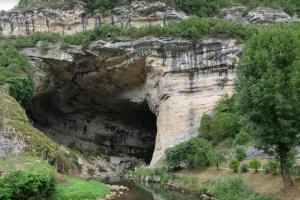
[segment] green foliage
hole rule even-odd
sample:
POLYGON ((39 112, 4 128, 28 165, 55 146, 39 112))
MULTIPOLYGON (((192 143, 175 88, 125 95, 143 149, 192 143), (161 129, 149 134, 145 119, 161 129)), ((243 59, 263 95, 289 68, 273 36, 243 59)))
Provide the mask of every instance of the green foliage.
POLYGON ((239 172, 241 173, 245 173, 249 171, 249 169, 248 171, 249 165, 246 163, 242 163, 239 167, 239 172))
POLYGON ((291 169, 291 173, 293 177, 294 176, 298 178, 300 177, 300 165, 295 165, 297 166, 293 166, 291 169))
POLYGON ((242 146, 237 146, 235 149, 235 156, 237 160, 241 161, 245 159, 246 155, 246 149, 242 146))
POLYGON ((188 168, 205 167, 209 167, 212 163, 211 158, 214 153, 213 151, 212 144, 208 141, 204 139, 196 138, 195 138, 185 142, 179 144, 174 147, 167 149, 166 154, 166 159, 168 167, 172 169, 176 169, 180 168, 182 164, 187 165, 188 168))
POLYGON ((277 199, 270 196, 256 194, 248 185, 246 185, 242 178, 238 176, 232 176, 230 177, 226 177, 217 179, 212 182, 211 191, 216 197, 216 198, 224 200, 246 200, 244 199, 251 200, 273 200, 277 199))
POLYGON ((36 172, 38 171, 31 171, 17 171, 10 174, 6 176, 2 179, 0 179, 0 200, 21 199, 25 199, 38 200, 51 197, 55 190, 56 179, 53 170, 47 170, 36 172))
POLYGON ((82 45, 86 46, 92 41, 108 38, 114 38, 122 36, 134 38, 138 38, 146 36, 168 37, 181 37, 196 40, 200 39, 204 37, 213 37, 245 39, 247 38, 256 31, 255 26, 244 26, 238 23, 230 22, 225 20, 217 19, 205 18, 191 17, 188 19, 183 21, 171 23, 163 27, 156 25, 149 26, 137 28, 133 27, 133 28, 124 29, 120 27, 109 25, 103 25, 93 30, 88 31, 79 33, 69 36, 65 37, 64 42, 69 44, 76 45, 82 45))
POLYGON ((198 190, 200 194, 204 194, 208 192, 208 188, 207 184, 203 183, 200 183, 199 188, 198 190))
POLYGON ((39 48, 40 53, 43 54, 47 54, 47 53, 49 50, 49 42, 47 41, 41 41, 39 48))
POLYGON ((258 172, 258 169, 260 169, 262 165, 260 161, 255 159, 251 161, 250 160, 249 166, 250 168, 255 170, 255 172, 258 172))
POLYGON ((224 152, 216 151, 214 151, 212 157, 210 158, 211 162, 211 164, 216 166, 217 168, 218 169, 219 169, 219 165, 226 160, 225 155, 224 157, 224 152))
POLYGON ((246 10, 252 9, 261 6, 275 8, 279 9, 281 8, 290 14, 300 14, 300 4, 298 0, 213 0, 209 1, 203 0, 166 0, 170 5, 176 8, 185 12, 190 15, 196 15, 200 17, 211 17, 215 16, 219 14, 222 8, 229 7, 236 5, 244 5, 246 8, 246 10))
POLYGON ((27 106, 30 100, 32 93, 33 88, 32 81, 27 77, 32 67, 28 59, 24 55, 20 53, 20 49, 26 46, 30 46, 41 40, 46 44, 49 42, 55 42, 59 41, 59 37, 57 34, 49 33, 35 33, 29 36, 11 37, 0 40, 0 85, 7 83, 11 86, 11 95, 17 99, 19 103, 20 103, 25 107, 27 106))
POLYGON ((215 107, 215 111, 218 113, 226 112, 229 113, 234 113, 235 109, 234 101, 235 97, 235 96, 234 94, 231 98, 227 93, 217 104, 215 107))
POLYGON ((192 15, 196 15, 200 17, 203 17, 216 16, 222 8, 226 7, 232 4, 230 0, 213 0, 209 1, 205 0, 168 0, 167 2, 171 5, 180 10, 183 11, 188 14, 192 15))
POLYGON ((211 126, 211 133, 214 137, 214 141, 219 142, 225 139, 230 137, 234 137, 239 131, 240 130, 239 117, 237 114, 233 113, 221 112, 222 113, 218 113, 212 121, 211 126))
POLYGON ((269 174, 267 173, 271 173, 275 175, 276 174, 278 174, 279 170, 279 163, 277 161, 273 160, 271 161, 270 161, 263 166, 263 168, 265 172, 265 173, 269 174))
POLYGON ((83 0, 84 3, 85 1, 85 7, 90 13, 94 13, 98 11, 102 12, 102 13, 108 10, 112 10, 114 7, 122 5, 130 4, 132 0, 83 0))
POLYGON ((204 138, 208 140, 212 140, 212 135, 210 134, 211 128, 211 123, 212 119, 209 115, 205 114, 204 114, 201 119, 200 124, 199 132, 199 136, 204 138))
POLYGON ((218 143, 227 139, 234 138, 240 130, 241 129, 239 116, 236 112, 234 106, 234 96, 230 98, 226 95, 224 98, 220 100, 215 108, 216 115, 212 118, 211 117, 207 115, 203 115, 201 119, 201 122, 199 132, 199 137, 202 137, 210 141, 213 141, 214 143, 218 143))
POLYGON ((55 192, 53 196, 53 200, 69 200, 73 199, 80 200, 90 200, 98 198, 103 198, 107 196, 110 192, 108 188, 105 184, 103 184, 98 181, 87 181, 73 177, 66 177, 66 183, 62 183, 58 184, 55 192))
POLYGON ((67 8, 71 8, 73 4, 76 1, 72 0, 20 0, 18 4, 18 8, 20 9, 24 9, 24 10, 32 8, 67 8))
MULTIPOLYGON (((213 0, 209 1, 203 0, 163 0, 169 5, 190 15, 195 15, 201 17, 213 17, 219 14, 222 8, 229 7, 236 5, 242 5, 246 6, 247 10, 260 6, 275 8, 281 8, 290 14, 300 14, 300 4, 298 0, 213 0)), ((55 8, 73 8, 76 4, 76 0, 21 0, 18 5, 18 8, 25 9, 35 7, 42 8, 40 7, 55 8)), ((89 13, 104 12, 111 10, 117 6, 129 4, 133 0, 83 0, 84 6, 89 13)))
POLYGON ((240 161, 238 160, 231 160, 229 163, 229 168, 233 170, 234 172, 238 172, 239 167, 240 165, 240 161))
POLYGON ((272 153, 280 160, 281 166, 285 173, 282 174, 286 189, 292 184, 289 174, 290 162, 291 158, 290 153, 293 148, 300 144, 298 137, 300 127, 298 119, 300 111, 300 55, 299 47, 300 45, 299 32, 289 28, 265 28, 251 38, 248 42, 240 64, 237 70, 237 103, 239 111, 244 117, 248 123, 250 123, 253 129, 252 133, 253 137, 257 142, 259 147, 267 152, 272 153))
POLYGON ((247 143, 251 138, 249 134, 245 131, 241 130, 235 137, 234 141, 232 142, 236 145, 243 145, 247 143))
POLYGON ((22 77, 18 77, 16 78, 11 78, 6 81, 9 84, 10 88, 10 95, 12 96, 25 108, 27 107, 31 100, 31 99, 33 92, 33 83, 30 79, 22 77))

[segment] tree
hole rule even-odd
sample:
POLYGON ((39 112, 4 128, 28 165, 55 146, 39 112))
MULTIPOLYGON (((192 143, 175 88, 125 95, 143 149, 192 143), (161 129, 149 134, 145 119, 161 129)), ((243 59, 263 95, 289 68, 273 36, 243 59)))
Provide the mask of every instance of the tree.
POLYGON ((229 163, 229 168, 233 170, 234 172, 238 172, 239 167, 240 165, 240 161, 236 160, 231 160, 229 163))
POLYGON ((198 138, 194 138, 190 140, 185 142, 184 142, 166 150, 166 159, 168 167, 172 169, 176 169, 180 168, 182 164, 185 164, 188 168, 207 167, 211 165, 212 164, 211 159, 212 158, 214 154, 212 144, 208 141, 204 139, 198 138))
POLYGON ((246 155, 246 149, 242 146, 237 146, 235 150, 236 159, 240 161, 243 161, 245 159, 246 155))
POLYGON ((223 153, 218 151, 214 151, 211 158, 210 159, 212 164, 216 166, 217 168, 218 171, 219 169, 219 165, 226 160, 226 159, 223 153))
POLYGON ((237 106, 240 113, 251 125, 253 137, 258 142, 258 147, 271 154, 275 154, 280 164, 285 190, 293 185, 290 174, 290 153, 293 148, 300 143, 299 133, 300 131, 300 89, 300 70, 299 47, 299 36, 294 33, 292 29, 274 28, 265 28, 253 36, 248 42, 247 46, 237 70, 237 106))
POLYGON ((259 168, 261 168, 262 165, 260 161, 255 159, 251 161, 250 160, 249 166, 250 168, 255 170, 256 174, 257 173, 259 168))

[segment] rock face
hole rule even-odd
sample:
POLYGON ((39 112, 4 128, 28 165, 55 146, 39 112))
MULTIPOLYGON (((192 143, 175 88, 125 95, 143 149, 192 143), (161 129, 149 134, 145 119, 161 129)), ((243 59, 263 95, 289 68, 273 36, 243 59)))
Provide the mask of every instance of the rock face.
POLYGON ((239 22, 245 24, 270 24, 278 22, 290 22, 298 20, 297 17, 294 17, 289 15, 283 11, 269 8, 259 7, 252 10, 247 13, 246 8, 242 6, 235 6, 237 7, 228 8, 223 10, 224 18, 230 20, 239 22))
POLYGON ((33 76, 35 84, 35 92, 30 109, 31 115, 42 126, 54 130, 57 140, 66 144, 73 143, 84 148, 97 148, 112 149, 136 155, 147 152, 152 156, 151 165, 157 164, 164 155, 165 149, 187 140, 197 135, 200 119, 203 114, 212 110, 216 102, 226 94, 231 94, 234 89, 234 67, 244 46, 233 40, 207 39, 196 42, 181 39, 167 38, 143 38, 136 40, 124 39, 118 40, 97 41, 84 50, 75 46, 65 50, 61 50, 58 45, 53 44, 47 54, 42 54, 37 47, 23 49, 24 54, 30 57, 35 66, 33 76))
POLYGON ((0 158, 2 158, 8 156, 16 155, 20 154, 25 146, 25 145, 22 141, 15 139, 10 139, 3 136, 4 134, 0 132, 0 158))
POLYGON ((154 24, 158 24, 163 25, 169 22, 186 19, 187 17, 184 13, 176 11, 172 8, 168 7, 165 3, 157 2, 136 1, 128 6, 117 7, 111 12, 92 15, 92 16, 85 11, 82 6, 74 6, 77 8, 72 10, 52 9, 43 8, 41 9, 34 8, 26 11, 12 11, 7 13, 6 15, 0 16, 0 36, 21 35, 30 34, 34 32, 54 32, 63 35, 68 35, 87 30, 93 29, 104 24, 112 24, 124 27, 139 27, 154 24))

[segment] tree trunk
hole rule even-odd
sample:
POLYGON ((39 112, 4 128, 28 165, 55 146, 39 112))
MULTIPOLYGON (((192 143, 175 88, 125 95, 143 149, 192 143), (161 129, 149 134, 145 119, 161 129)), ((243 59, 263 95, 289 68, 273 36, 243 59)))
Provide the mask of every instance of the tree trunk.
POLYGON ((288 163, 288 154, 285 150, 285 152, 280 152, 279 159, 280 159, 281 175, 283 180, 284 186, 284 191, 288 191, 288 190, 292 185, 293 187, 293 183, 291 177, 290 171, 290 167, 288 163))
POLYGON ((111 10, 111 24, 114 25, 115 25, 114 16, 113 7, 111 10))

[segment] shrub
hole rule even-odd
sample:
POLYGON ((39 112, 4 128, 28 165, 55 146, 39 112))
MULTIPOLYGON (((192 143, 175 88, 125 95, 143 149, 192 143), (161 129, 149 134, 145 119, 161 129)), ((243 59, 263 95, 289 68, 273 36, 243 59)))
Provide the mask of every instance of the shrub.
POLYGON ((11 78, 7 80, 7 82, 10 86, 10 95, 14 97, 22 106, 26 108, 28 105, 31 99, 33 92, 33 83, 30 79, 23 77, 19 77, 21 78, 11 78))
POLYGON ((248 38, 251 34, 255 33, 257 28, 254 26, 244 26, 238 23, 226 21, 226 20, 206 18, 201 18, 194 16, 188 19, 183 21, 170 23, 163 27, 157 25, 153 25, 144 27, 136 28, 135 27, 127 29, 111 25, 102 25, 96 29, 84 32, 77 33, 73 35, 64 38, 64 42, 75 45, 82 45, 87 46, 90 42, 101 39, 110 38, 114 38, 122 36, 134 38, 138 38, 146 36, 167 37, 181 37, 196 40, 200 39, 206 36, 228 38, 236 38, 242 40, 248 38))
POLYGON ((255 159, 253 160, 249 163, 249 166, 250 168, 255 170, 255 172, 258 172, 258 169, 260 169, 262 165, 260 161, 255 159))
POLYGON ((250 140, 250 136, 247 132, 243 131, 241 131, 235 136, 234 143, 236 145, 242 145, 246 143, 250 140))
POLYGON ((275 175, 276 174, 279 172, 279 163, 277 161, 273 160, 271 161, 270 161, 266 164, 263 166, 263 168, 265 172, 265 173, 269 174, 267 173, 271 173, 275 175))
POLYGON ((0 182, 0 200, 19 199, 25 199, 38 200, 51 197, 55 190, 56 180, 53 172, 48 171, 38 172, 40 173, 29 171, 20 171, 14 172, 3 178, 0 182))
POLYGON ((209 115, 205 114, 204 114, 201 119, 200 124, 199 132, 199 136, 204 138, 208 140, 212 140, 212 136, 213 137, 210 133, 211 129, 211 123, 212 119, 209 115))
POLYGON ((217 104, 215 108, 216 112, 220 113, 223 112, 234 113, 234 97, 236 96, 228 97, 230 96, 226 94, 217 104))
POLYGON ((242 163, 239 168, 239 172, 241 173, 245 173, 248 172, 249 165, 246 163, 242 163))
POLYGON ((224 200, 230 199, 231 200, 235 200, 242 199, 246 197, 252 193, 252 191, 245 183, 241 177, 235 176, 231 176, 233 177, 226 177, 217 179, 213 181, 212 185, 212 193, 217 196, 216 197, 221 199, 224 200))
POLYGON ((204 194, 208 192, 208 186, 204 183, 200 183, 199 188, 198 190, 200 194, 204 194))
POLYGON ((231 160, 229 163, 229 168, 233 170, 234 172, 238 172, 239 167, 240 163, 240 161, 236 160, 231 160))
POLYGON ((237 160, 241 161, 245 159, 246 155, 246 151, 244 147, 242 146, 237 146, 235 150, 235 154, 237 155, 235 155, 237 160))
POLYGON ((259 195, 257 194, 246 184, 245 183, 241 177, 237 176, 233 176, 231 177, 225 177, 217 179, 212 182, 212 192, 216 197, 216 198, 224 200, 274 200, 277 198, 269 197, 271 196, 259 195))
POLYGON ((213 151, 212 144, 208 141, 204 139, 199 138, 195 138, 185 142, 179 144, 174 147, 167 149, 166 154, 166 158, 167 164, 170 169, 176 169, 181 168, 182 164, 186 164, 188 168, 205 167, 207 167, 211 165, 211 160, 209 159, 213 156, 213 151))
POLYGON ((49 50, 49 42, 47 41, 41 41, 40 43, 39 50, 41 54, 46 54, 49 50))

